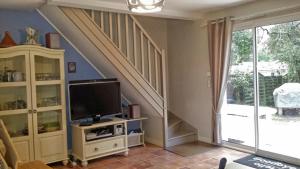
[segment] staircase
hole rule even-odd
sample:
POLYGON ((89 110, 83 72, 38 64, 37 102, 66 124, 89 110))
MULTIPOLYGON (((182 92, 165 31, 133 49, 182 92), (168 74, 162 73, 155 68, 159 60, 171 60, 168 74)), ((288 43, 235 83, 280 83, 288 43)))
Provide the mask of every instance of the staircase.
POLYGON ((163 116, 164 98, 163 91, 164 77, 163 73, 165 62, 165 57, 163 51, 157 47, 157 46, 144 29, 140 25, 136 19, 132 15, 98 11, 69 8, 62 8, 61 9, 70 20, 82 30, 85 34, 94 44, 100 50, 107 56, 108 60, 118 67, 120 72, 129 79, 133 78, 135 79, 129 80, 143 95, 154 107, 161 116, 163 116), (133 84, 136 82, 140 84, 133 84))
POLYGON ((162 146, 166 144, 167 134, 166 130, 167 120, 166 67, 166 62, 165 51, 159 48, 157 44, 153 41, 149 35, 133 15, 101 11, 89 10, 74 8, 51 6, 47 5, 38 10, 41 15, 51 24, 55 27, 58 32, 68 41, 95 67, 99 70, 107 77, 117 77, 121 83, 122 94, 133 103, 141 104, 143 115, 149 118, 143 125, 146 131, 146 141, 162 146))
POLYGON ((176 116, 170 112, 168 112, 168 139, 167 146, 165 147, 170 147, 176 145, 192 142, 195 142, 197 139, 197 130, 180 119, 176 116))

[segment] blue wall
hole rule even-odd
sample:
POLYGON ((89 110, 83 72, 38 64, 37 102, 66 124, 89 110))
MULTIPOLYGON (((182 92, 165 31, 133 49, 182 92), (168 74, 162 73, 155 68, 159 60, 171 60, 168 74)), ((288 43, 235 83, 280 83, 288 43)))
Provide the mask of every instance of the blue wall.
MULTIPOLYGON (((21 44, 24 43, 26 35, 25 30, 26 27, 30 26, 38 30, 40 35, 39 39, 41 44, 45 45, 45 34, 49 32, 56 32, 54 28, 42 17, 40 16, 38 12, 34 11, 26 11, 6 10, 0 9, 0 39, 2 40, 5 31, 9 31, 17 44, 21 44)), ((74 80, 81 80, 96 79, 103 78, 91 66, 67 41, 61 38, 61 48, 65 49, 65 68, 66 88, 69 81, 74 80), (68 73, 67 68, 67 62, 76 62, 77 69, 76 73, 68 73)), ((68 105, 68 99, 67 102, 67 108, 68 130, 68 147, 71 148, 71 133, 70 129, 68 105)))

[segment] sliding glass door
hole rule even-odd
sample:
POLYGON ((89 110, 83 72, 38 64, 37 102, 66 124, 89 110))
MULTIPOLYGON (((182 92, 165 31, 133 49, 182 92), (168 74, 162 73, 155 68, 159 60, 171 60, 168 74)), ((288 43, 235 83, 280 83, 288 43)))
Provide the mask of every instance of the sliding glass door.
POLYGON ((231 57, 231 64, 227 86, 227 90, 222 109, 222 138, 224 142, 239 146, 244 146, 255 151, 260 154, 277 158, 284 160, 291 159, 300 159, 300 21, 294 21, 285 23, 264 26, 260 26, 249 29, 240 30, 233 32, 233 37, 231 57))
POLYGON ((255 136, 254 113, 255 108, 254 105, 254 85, 253 71, 254 73, 253 64, 253 35, 254 33, 252 29, 242 30, 233 32, 232 43, 231 58, 228 81, 227 86, 226 97, 224 101, 221 114, 222 118, 222 138, 230 143, 237 144, 249 147, 255 147, 255 140, 253 139, 255 136))
POLYGON ((258 124, 259 142, 258 148, 261 150, 267 151, 300 159, 300 75, 300 21, 291 22, 267 26, 258 27, 256 28, 257 36, 257 56, 258 60, 257 65, 258 72, 259 94, 258 124))

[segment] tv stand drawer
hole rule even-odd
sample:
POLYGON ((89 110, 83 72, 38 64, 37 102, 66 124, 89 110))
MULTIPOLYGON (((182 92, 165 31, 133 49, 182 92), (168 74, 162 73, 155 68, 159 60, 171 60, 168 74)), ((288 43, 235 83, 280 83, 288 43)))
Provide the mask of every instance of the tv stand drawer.
POLYGON ((115 138, 104 141, 100 139, 98 139, 100 140, 92 143, 88 143, 86 146, 86 149, 85 154, 86 152, 86 157, 90 157, 107 153, 123 149, 125 148, 125 137, 117 137, 119 138, 115 138))

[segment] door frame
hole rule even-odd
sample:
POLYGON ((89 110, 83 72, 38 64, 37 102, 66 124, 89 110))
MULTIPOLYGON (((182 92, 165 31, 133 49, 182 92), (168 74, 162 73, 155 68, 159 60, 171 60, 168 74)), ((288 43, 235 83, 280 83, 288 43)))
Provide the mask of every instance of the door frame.
POLYGON ((253 33, 253 70, 254 98, 254 117, 255 139, 255 143, 254 147, 239 144, 231 143, 226 141, 222 141, 221 145, 225 147, 241 151, 248 153, 252 153, 257 155, 278 160, 297 165, 300 165, 300 159, 293 157, 276 153, 269 151, 259 149, 259 121, 258 117, 259 99, 259 82, 257 66, 258 61, 257 54, 256 44, 257 40, 256 31, 257 27, 271 25, 280 24, 295 21, 300 21, 300 12, 295 12, 293 13, 289 13, 280 15, 268 16, 261 18, 250 20, 246 20, 245 22, 241 21, 237 23, 235 23, 233 27, 233 31, 238 31, 247 29, 251 29, 253 33))

